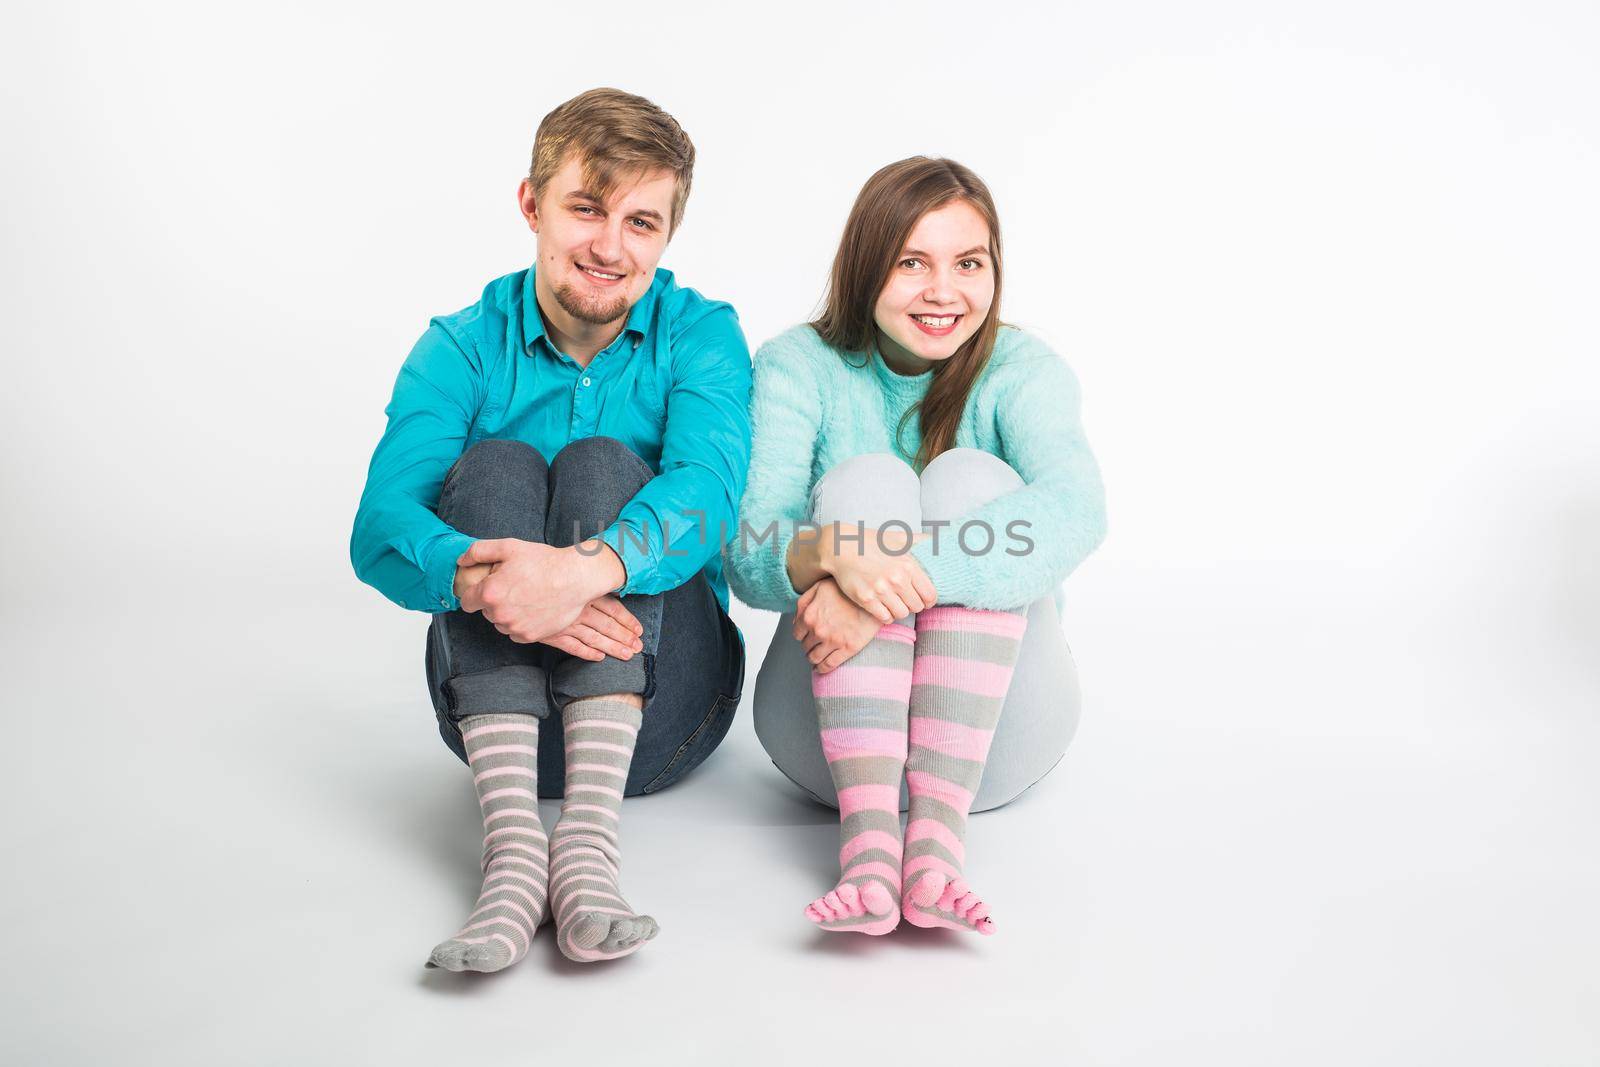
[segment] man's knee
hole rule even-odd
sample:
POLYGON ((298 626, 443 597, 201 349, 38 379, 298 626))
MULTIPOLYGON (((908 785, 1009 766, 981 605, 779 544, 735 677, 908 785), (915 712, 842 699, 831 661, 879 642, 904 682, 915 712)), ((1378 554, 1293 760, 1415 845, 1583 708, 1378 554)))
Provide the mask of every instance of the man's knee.
POLYGON ((459 457, 444 479, 437 509, 438 516, 456 529, 476 537, 513 537, 529 540, 542 540, 548 480, 548 466, 538 451, 524 442, 492 438, 473 445, 459 457))
POLYGON ((1025 484, 1020 475, 1004 461, 990 453, 970 448, 956 448, 944 452, 929 463, 922 473, 920 497, 924 521, 951 521, 969 513, 1025 484))
POLYGON ((551 469, 553 474, 565 474, 593 481, 622 477, 642 477, 645 482, 654 476, 647 463, 622 441, 608 436, 593 436, 572 441, 562 448, 552 460, 551 469))
POLYGON ((459 481, 469 481, 474 483, 497 482, 509 478, 524 480, 534 480, 542 484, 548 467, 541 454, 529 444, 521 441, 505 439, 488 439, 479 442, 466 450, 457 460, 446 476, 446 486, 459 481))
POLYGON ((570 442, 556 456, 550 466, 549 515, 548 541, 555 545, 575 544, 598 533, 615 521, 623 506, 655 476, 648 464, 622 442, 612 437, 589 437, 570 442))

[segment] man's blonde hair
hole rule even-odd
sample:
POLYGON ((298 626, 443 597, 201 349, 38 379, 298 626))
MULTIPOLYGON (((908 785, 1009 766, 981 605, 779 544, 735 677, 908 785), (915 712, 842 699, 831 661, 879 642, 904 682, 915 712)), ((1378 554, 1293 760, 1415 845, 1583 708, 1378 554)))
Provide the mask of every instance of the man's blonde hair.
POLYGON ((670 171, 677 181, 668 234, 677 232, 690 189, 695 152, 692 142, 673 117, 647 99, 612 88, 597 88, 585 92, 560 105, 543 118, 537 130, 528 177, 537 198, 571 154, 580 161, 586 192, 602 200, 609 196, 621 180, 656 170, 670 171))

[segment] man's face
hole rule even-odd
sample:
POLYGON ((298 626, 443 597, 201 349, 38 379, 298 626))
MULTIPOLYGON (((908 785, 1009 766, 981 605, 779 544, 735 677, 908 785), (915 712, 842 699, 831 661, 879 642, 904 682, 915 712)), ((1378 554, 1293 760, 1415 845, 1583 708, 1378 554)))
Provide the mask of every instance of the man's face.
POLYGON ((603 203, 584 187, 581 161, 571 155, 534 202, 530 183, 524 181, 521 196, 524 212, 538 238, 536 282, 542 288, 547 287, 561 308, 575 319, 598 326, 616 323, 647 292, 669 238, 668 228, 676 186, 674 176, 666 169, 624 178, 603 203))

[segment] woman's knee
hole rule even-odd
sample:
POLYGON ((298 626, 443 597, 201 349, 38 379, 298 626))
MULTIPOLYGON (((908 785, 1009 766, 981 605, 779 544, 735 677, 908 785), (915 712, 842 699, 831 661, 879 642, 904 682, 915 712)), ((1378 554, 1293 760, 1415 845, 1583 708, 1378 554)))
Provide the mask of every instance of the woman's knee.
POLYGON ((1002 459, 985 451, 969 448, 955 448, 943 452, 928 464, 920 477, 920 503, 924 521, 949 521, 969 513, 1025 484, 1020 475, 1002 459))
POLYGON ((820 523, 860 523, 877 528, 892 520, 911 524, 914 531, 921 518, 919 499, 922 491, 916 473, 903 459, 889 453, 863 453, 841 461, 828 471, 818 480, 811 493, 811 512, 813 521, 820 523))

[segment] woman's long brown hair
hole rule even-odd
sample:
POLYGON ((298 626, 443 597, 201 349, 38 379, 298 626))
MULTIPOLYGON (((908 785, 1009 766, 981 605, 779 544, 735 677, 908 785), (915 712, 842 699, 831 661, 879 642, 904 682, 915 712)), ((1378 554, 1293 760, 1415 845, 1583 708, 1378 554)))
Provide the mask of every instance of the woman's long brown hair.
POLYGON ((913 464, 919 470, 953 445, 969 392, 990 358, 998 331, 1002 273, 999 221, 992 197, 982 180, 967 167, 948 159, 917 156, 884 166, 865 183, 849 215, 832 268, 828 290, 821 312, 811 324, 823 341, 844 353, 871 353, 877 342, 874 307, 913 229, 924 215, 957 200, 970 204, 986 221, 994 273, 994 299, 980 328, 951 358, 935 363, 928 393, 897 426, 897 438, 914 410, 918 414, 921 443, 913 464))

